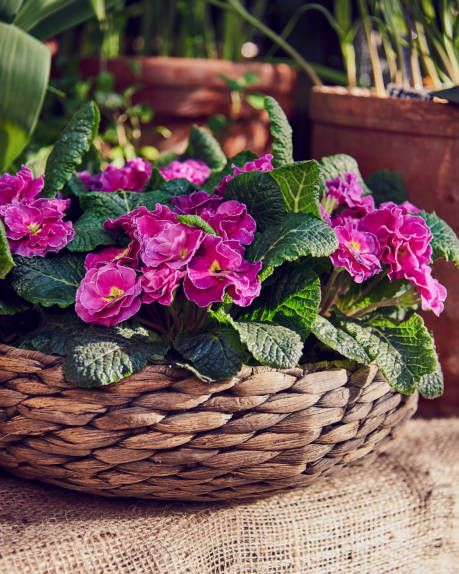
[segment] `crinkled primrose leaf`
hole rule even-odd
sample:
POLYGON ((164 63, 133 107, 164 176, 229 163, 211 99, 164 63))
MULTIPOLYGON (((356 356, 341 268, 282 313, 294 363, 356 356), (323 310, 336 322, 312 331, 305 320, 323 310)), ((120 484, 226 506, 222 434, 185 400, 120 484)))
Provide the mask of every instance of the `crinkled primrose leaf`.
POLYGON ((157 337, 153 337, 151 333, 141 327, 133 328, 121 325, 112 329, 93 327, 88 327, 79 332, 77 337, 69 337, 65 349, 64 373, 68 380, 78 386, 89 387, 102 386, 116 382, 142 369, 150 362, 163 360, 168 349, 167 345, 157 337))
POLYGON ((271 178, 269 173, 257 171, 253 171, 240 174, 233 178, 228 184, 225 194, 225 199, 230 200, 235 200, 244 203, 247 207, 248 212, 256 221, 258 231, 262 232, 270 227, 278 225, 282 220, 285 210, 284 202, 281 191, 277 183, 271 178))
POLYGON ((192 335, 185 333, 180 334, 174 341, 174 348, 187 360, 191 362, 195 372, 204 381, 211 382, 216 380, 229 378, 237 374, 242 366, 242 359, 243 355, 239 342, 232 329, 228 328, 218 328, 210 331, 201 333, 196 335, 192 335))
POLYGON ((272 146, 273 158, 273 166, 278 167, 293 163, 293 154, 292 129, 283 110, 276 100, 270 96, 265 96, 264 105, 269 117, 270 123, 270 130, 273 140, 272 146))
POLYGON ((294 163, 277 168, 269 172, 269 177, 273 178, 278 184, 288 211, 296 213, 307 213, 319 218, 321 218, 319 207, 320 190, 322 182, 320 168, 319 164, 313 160, 294 163))
POLYGON ((324 257, 334 252, 338 246, 338 241, 334 230, 325 222, 309 214, 290 213, 285 216, 279 225, 273 226, 262 233, 257 235, 254 242, 247 251, 247 258, 252 261, 258 261, 262 260, 264 265, 273 268, 278 266, 287 261, 294 261, 304 256, 324 257))
POLYGON ((254 358, 262 364, 275 368, 291 368, 296 366, 302 354, 303 347, 303 343, 300 336, 295 332, 283 326, 266 323, 248 322, 239 322, 233 321, 232 324, 234 328, 238 333, 242 342, 254 358))
POLYGON ((45 173, 45 187, 42 195, 46 197, 54 197, 73 176, 78 166, 81 165, 83 156, 88 152, 95 137, 98 131, 100 119, 100 113, 96 104, 92 101, 84 104, 72 117, 70 121, 58 138, 48 158, 45 173))
POLYGON ((433 249, 433 259, 443 258, 447 261, 451 261, 459 268, 459 239, 451 227, 434 213, 428 213, 423 211, 415 215, 418 215, 424 219, 431 231, 432 235, 432 240, 431 244, 433 249))
POLYGON ((12 285, 17 294, 27 301, 47 307, 54 305, 64 308, 74 304, 76 293, 84 274, 84 257, 81 255, 66 253, 45 257, 47 258, 35 257, 31 258, 16 256, 16 266, 12 274, 12 285))
POLYGON ((386 318, 374 318, 370 324, 341 316, 336 319, 336 325, 354 338, 363 348, 370 358, 378 367, 390 385, 399 392, 410 395, 417 387, 423 395, 426 390, 431 393, 431 387, 437 387, 439 383, 438 377, 434 378, 430 375, 438 373, 440 369, 433 339, 419 315, 414 314, 404 322, 398 324, 386 318))
POLYGON ((193 125, 190 132, 189 143, 184 155, 185 158, 189 158, 201 160, 214 170, 219 170, 223 169, 227 161, 226 157, 218 142, 208 131, 203 128, 193 125))

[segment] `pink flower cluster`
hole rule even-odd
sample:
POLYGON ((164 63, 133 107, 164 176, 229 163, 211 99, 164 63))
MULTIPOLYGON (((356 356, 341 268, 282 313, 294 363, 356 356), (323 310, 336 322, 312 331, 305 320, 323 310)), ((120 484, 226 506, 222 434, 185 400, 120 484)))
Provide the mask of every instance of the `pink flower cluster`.
POLYGON ((431 310, 438 316, 443 310, 447 293, 445 287, 432 277, 431 263, 432 253, 431 243, 432 237, 430 230, 423 218, 416 215, 419 211, 415 206, 408 202, 398 205, 391 202, 382 203, 377 209, 371 196, 364 196, 356 174, 348 173, 342 177, 327 182, 327 192, 323 201, 325 217, 334 228, 339 241, 339 248, 330 256, 334 266, 345 268, 358 284, 386 270, 388 280, 405 279, 415 287, 421 299, 422 309, 431 310))
POLYGON ((84 186, 90 191, 113 192, 119 190, 141 192, 145 187, 152 173, 152 167, 149 162, 139 157, 127 162, 124 167, 119 168, 111 164, 108 165, 103 172, 91 176, 88 171, 80 172, 78 175, 84 186))
POLYGON ((159 170, 163 178, 167 181, 177 179, 185 179, 196 185, 202 185, 207 180, 211 173, 209 166, 200 160, 187 159, 183 161, 175 160, 165 167, 160 167, 159 170))
POLYGON ((221 198, 199 191, 189 195, 175 198, 173 210, 159 203, 153 212, 142 207, 115 220, 108 220, 105 225, 107 229, 125 233, 131 241, 126 248, 107 248, 97 253, 87 255, 85 262, 87 272, 77 292, 76 312, 83 321, 108 326, 113 326, 135 315, 143 304, 158 303, 162 305, 171 305, 177 288, 181 287, 188 300, 203 308, 217 302, 222 302, 227 293, 238 306, 247 306, 259 295, 261 286, 258 276, 262 263, 251 263, 244 258, 244 247, 253 241, 256 224, 243 204, 235 201, 225 201, 221 198), (216 231, 214 235, 180 221, 180 215, 198 215, 216 231))
POLYGON ((272 154, 265 154, 256 159, 252 161, 247 162, 240 168, 233 164, 232 167, 233 173, 225 176, 217 186, 214 193, 220 194, 224 194, 227 188, 228 183, 238 175, 242 173, 254 171, 260 171, 267 172, 273 170, 272 159, 273 158, 272 154))
POLYGON ((27 257, 41 256, 42 257, 51 252, 57 253, 69 243, 75 235, 72 223, 68 221, 64 221, 65 213, 70 204, 70 200, 38 198, 44 184, 44 176, 35 179, 29 167, 23 166, 16 175, 6 174, 0 176, 0 220, 3 222, 10 247, 13 253, 27 257))

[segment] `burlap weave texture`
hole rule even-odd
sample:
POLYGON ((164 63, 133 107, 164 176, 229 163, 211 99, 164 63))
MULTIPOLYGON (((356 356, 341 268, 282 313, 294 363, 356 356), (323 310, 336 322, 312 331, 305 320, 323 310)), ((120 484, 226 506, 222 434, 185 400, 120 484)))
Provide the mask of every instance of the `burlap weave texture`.
POLYGON ((366 465, 346 469, 341 475, 321 480, 308 488, 249 504, 167 504, 143 501, 101 499, 2 475, 0 479, 0 574, 7 574, 279 574, 290 573, 325 574, 459 574, 459 420, 409 422, 402 435, 389 451, 366 465))

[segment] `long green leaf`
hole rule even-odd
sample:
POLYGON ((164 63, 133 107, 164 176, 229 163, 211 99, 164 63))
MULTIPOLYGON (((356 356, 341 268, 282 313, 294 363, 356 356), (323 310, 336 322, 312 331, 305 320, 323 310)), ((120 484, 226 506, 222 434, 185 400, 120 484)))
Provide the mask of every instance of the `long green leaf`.
MULTIPOLYGON (((45 39, 71 28, 95 16, 94 5, 94 0, 28 0, 22 7, 15 19, 15 24, 19 27, 29 32, 34 36, 40 39, 45 39)), ((105 0, 105 10, 107 10, 115 4, 117 0, 105 0)), ((101 11, 97 13, 101 16, 101 11)))
POLYGON ((48 48, 15 26, 0 23, 0 171, 5 170, 21 152, 25 146, 36 124, 43 102, 47 87, 50 68, 50 53, 48 48))
POLYGON ((12 21, 17 13, 21 7, 23 0, 0 0, 0 21, 8 23, 12 21))

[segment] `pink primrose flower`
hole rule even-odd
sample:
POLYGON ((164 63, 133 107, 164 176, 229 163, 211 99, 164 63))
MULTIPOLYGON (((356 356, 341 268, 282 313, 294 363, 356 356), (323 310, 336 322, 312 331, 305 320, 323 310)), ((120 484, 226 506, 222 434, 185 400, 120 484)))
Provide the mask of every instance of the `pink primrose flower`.
POLYGON ((114 326, 132 317, 139 311, 141 304, 141 286, 136 271, 114 262, 98 267, 93 267, 88 270, 77 291, 75 309, 77 314, 83 321, 109 327, 114 326))
POLYGON ((251 244, 254 238, 256 229, 256 221, 247 213, 247 209, 245 205, 236 201, 231 200, 221 203, 213 214, 203 214, 202 217, 207 220, 213 229, 226 240, 235 240, 245 245, 251 244))
POLYGON ((13 253, 27 257, 41 256, 42 257, 51 252, 57 253, 67 245, 74 237, 75 233, 71 222, 62 220, 71 200, 51 199, 37 199, 29 203, 13 203, 0 207, 0 215, 3 220, 7 237, 13 253))
POLYGON ((179 287, 181 280, 185 275, 185 271, 174 269, 165 264, 155 268, 145 269, 141 278, 142 296, 142 303, 147 304, 155 302, 166 306, 171 304, 174 298, 175 291, 179 287))
POLYGON ((405 214, 416 214, 421 212, 421 209, 420 209, 410 202, 408 201, 404 201, 404 202, 398 205, 393 202, 384 202, 380 204, 379 208, 388 208, 397 207, 400 209, 402 209, 405 214))
POLYGON ((258 276, 262 263, 250 263, 243 258, 243 248, 237 241, 228 241, 215 236, 206 236, 194 258, 189 262, 187 275, 184 280, 184 290, 186 297, 200 307, 207 307, 213 303, 222 301, 226 291, 237 305, 248 306, 260 294, 261 284, 258 276))
POLYGON ((165 264, 175 269, 180 269, 187 265, 198 249, 205 233, 199 229, 177 222, 176 217, 166 206, 157 205, 156 210, 137 218, 135 236, 140 244, 140 256, 144 264, 149 267, 156 267, 165 264))
POLYGON ((363 189, 358 180, 358 175, 353 172, 348 172, 331 180, 326 180, 326 185, 327 189, 326 196, 334 199, 337 207, 344 204, 351 208, 360 206, 362 202, 363 189))
POLYGON ((380 247, 377 239, 374 234, 360 231, 356 229, 352 222, 345 222, 334 228, 339 241, 339 247, 331 256, 331 261, 335 267, 342 267, 346 269, 356 283, 360 283, 381 272, 381 265, 379 259, 380 247))
POLYGON ((447 295, 447 290, 440 282, 432 277, 432 270, 428 265, 424 265, 419 268, 411 268, 407 273, 406 278, 416 289, 421 299, 422 310, 431 310, 437 317, 444 311, 444 305, 447 295))
POLYGON ((78 174, 81 181, 89 191, 96 191, 111 192, 121 190, 139 192, 143 190, 151 175, 152 167, 149 162, 139 157, 129 160, 124 167, 119 168, 111 164, 108 165, 103 172, 91 176, 86 170, 78 174))
POLYGON ((430 263, 432 254, 432 249, 430 243, 432 238, 430 230, 424 220, 420 217, 406 213, 404 209, 394 204, 390 203, 366 215, 359 223, 359 229, 366 232, 375 234, 381 246, 381 262, 388 267, 388 276, 390 280, 404 278, 412 271, 430 263))
POLYGON ((171 162, 168 166, 158 168, 164 180, 185 179, 196 185, 201 185, 207 180, 210 175, 211 171, 208 165, 199 160, 188 159, 183 161, 175 160, 171 162))
POLYGON ((240 168, 233 164, 232 167, 233 173, 225 176, 215 188, 215 193, 220 194, 224 194, 227 188, 228 183, 238 175, 242 173, 254 171, 260 171, 267 172, 273 170, 272 158, 273 158, 272 154, 265 154, 252 161, 247 162, 240 168))
POLYGON ((222 197, 215 195, 210 195, 204 191, 196 191, 190 194, 174 197, 172 201, 176 212, 182 214, 192 214, 202 216, 203 213, 213 214, 219 205, 223 201, 222 197))
POLYGON ((12 203, 21 202, 31 202, 37 197, 43 188, 44 184, 44 176, 42 175, 35 179, 31 170, 26 166, 22 166, 15 176, 7 173, 0 176, 0 206, 12 203))
POLYGON ((118 262, 118 264, 128 267, 135 268, 138 266, 137 255, 134 251, 134 241, 128 247, 108 247, 94 253, 90 253, 86 256, 84 265, 86 270, 88 270, 94 267, 100 267, 110 263, 118 262))

